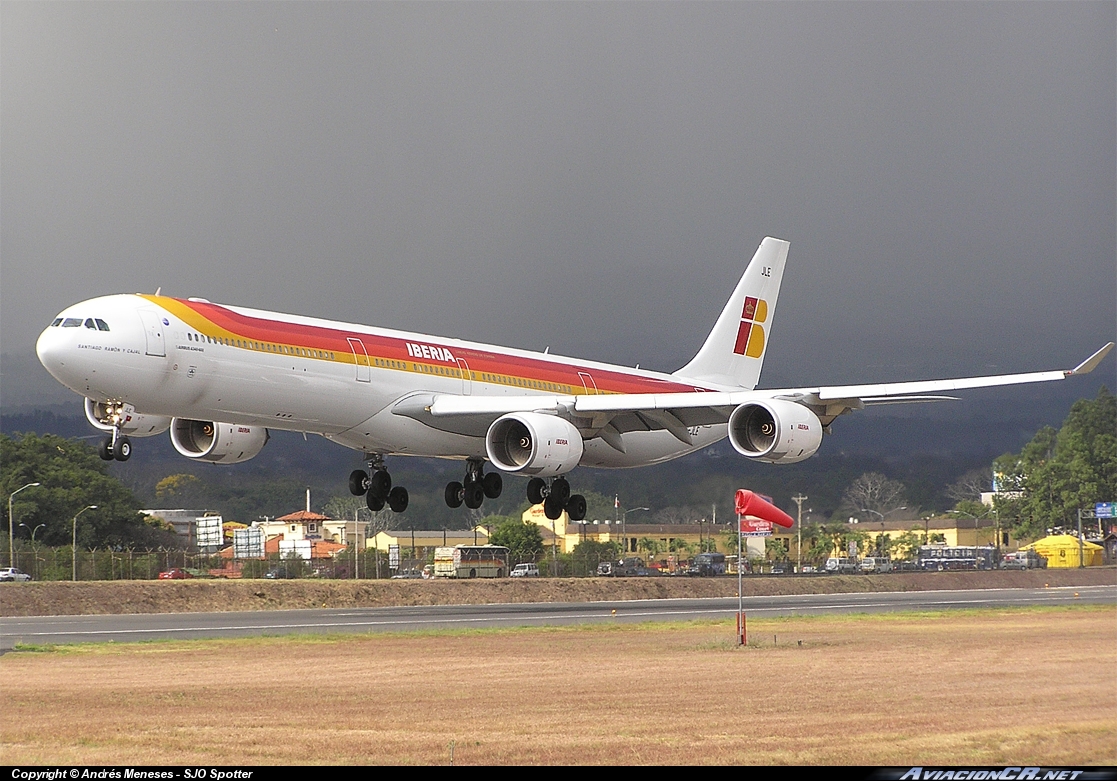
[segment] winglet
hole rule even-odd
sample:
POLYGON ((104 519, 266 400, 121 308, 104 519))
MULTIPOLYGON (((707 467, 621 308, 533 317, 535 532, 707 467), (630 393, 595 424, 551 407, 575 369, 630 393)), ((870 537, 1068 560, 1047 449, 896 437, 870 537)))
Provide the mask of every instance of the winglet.
POLYGON ((1106 356, 1111 351, 1114 346, 1114 342, 1109 342, 1086 360, 1073 369, 1065 372, 1066 376, 1079 375, 1086 374, 1092 371, 1106 356))

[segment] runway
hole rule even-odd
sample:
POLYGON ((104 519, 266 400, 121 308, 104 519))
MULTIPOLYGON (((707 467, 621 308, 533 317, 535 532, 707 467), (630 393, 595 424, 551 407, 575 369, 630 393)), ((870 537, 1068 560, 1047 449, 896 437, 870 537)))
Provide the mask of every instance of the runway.
MULTIPOLYGON (((716 598, 567 603, 537 603, 206 613, 14 617, 0 619, 0 653, 22 644, 33 645, 240 637, 298 634, 351 634, 457 628, 501 628, 523 626, 550 626, 612 622, 627 623, 729 618, 738 610, 737 598, 716 598)), ((916 611, 1085 604, 1117 605, 1117 585, 1026 589, 991 589, 746 597, 743 602, 747 617, 916 611)))

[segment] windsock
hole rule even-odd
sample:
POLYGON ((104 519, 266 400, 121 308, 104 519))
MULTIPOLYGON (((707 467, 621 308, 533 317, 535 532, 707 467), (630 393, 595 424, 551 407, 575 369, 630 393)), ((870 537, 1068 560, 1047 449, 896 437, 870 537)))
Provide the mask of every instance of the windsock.
POLYGON ((793 526, 794 522, 793 518, 772 504, 751 491, 743 489, 738 489, 735 496, 735 511, 738 516, 753 516, 789 528, 793 526))

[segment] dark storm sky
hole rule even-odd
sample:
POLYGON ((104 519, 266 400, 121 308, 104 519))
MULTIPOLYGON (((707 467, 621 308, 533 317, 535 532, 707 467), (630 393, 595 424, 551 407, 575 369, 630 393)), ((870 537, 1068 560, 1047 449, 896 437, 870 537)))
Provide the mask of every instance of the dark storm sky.
POLYGON ((788 238, 791 249, 761 386, 893 380, 1071 367, 1117 333, 1117 33, 1115 3, 2 3, 0 10, 0 343, 7 366, 23 366, 38 333, 63 306, 98 294, 145 291, 328 317, 674 371, 696 351, 763 236, 788 238))

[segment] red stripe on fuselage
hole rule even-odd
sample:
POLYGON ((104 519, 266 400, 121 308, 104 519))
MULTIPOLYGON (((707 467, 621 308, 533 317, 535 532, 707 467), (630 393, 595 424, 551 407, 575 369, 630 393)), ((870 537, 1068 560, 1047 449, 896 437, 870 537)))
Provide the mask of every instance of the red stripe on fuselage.
POLYGON ((474 381, 483 382, 479 375, 483 373, 510 375, 518 378, 572 386, 577 393, 584 386, 578 372, 591 375, 598 391, 606 393, 654 393, 693 392, 694 387, 669 380, 638 376, 602 368, 501 353, 492 346, 474 347, 441 343, 435 339, 417 334, 409 338, 302 324, 241 314, 218 304, 178 299, 172 299, 220 329, 236 334, 242 339, 328 351, 343 356, 353 356, 348 339, 360 339, 371 361, 382 359, 458 368, 456 363, 416 357, 408 353, 407 344, 427 344, 448 350, 456 359, 464 359, 472 373, 474 381))

